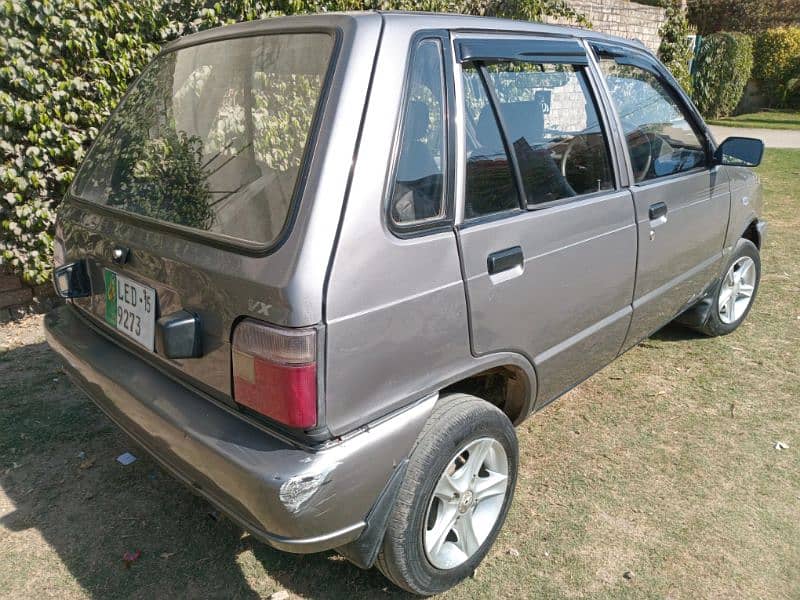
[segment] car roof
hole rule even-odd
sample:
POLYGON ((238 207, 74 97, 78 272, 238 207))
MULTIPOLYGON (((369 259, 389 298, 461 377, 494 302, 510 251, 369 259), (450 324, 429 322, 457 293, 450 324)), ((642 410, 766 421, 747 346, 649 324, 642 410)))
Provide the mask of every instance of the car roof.
POLYGON ((165 45, 162 52, 206 42, 270 32, 285 29, 328 28, 345 25, 358 27, 359 22, 381 18, 389 28, 396 23, 411 24, 419 29, 443 29, 455 31, 541 34, 600 40, 631 46, 648 51, 642 42, 606 34, 583 28, 493 17, 489 17, 448 13, 373 10, 369 11, 336 12, 276 17, 224 26, 185 36, 165 45))

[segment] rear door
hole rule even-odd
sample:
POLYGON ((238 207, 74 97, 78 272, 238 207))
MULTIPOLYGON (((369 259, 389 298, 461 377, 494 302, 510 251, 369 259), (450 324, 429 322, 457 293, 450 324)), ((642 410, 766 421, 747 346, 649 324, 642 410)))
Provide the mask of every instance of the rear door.
POLYGON ((292 301, 290 282, 298 259, 297 236, 287 241, 295 216, 321 97, 332 71, 336 32, 314 31, 281 32, 182 46, 158 56, 132 88, 90 151, 59 215, 56 264, 86 259, 91 272, 92 296, 76 300, 98 326, 133 351, 191 378, 199 387, 230 402, 230 336, 237 319, 245 315, 283 325, 310 325, 322 317, 302 315, 303 304, 292 301), (200 357, 169 359, 156 343, 156 320, 184 312, 199 317, 200 357))
POLYGON ((463 189, 463 219, 458 232, 469 303, 473 350, 477 355, 509 349, 530 357, 537 370, 538 384, 537 405, 542 406, 616 357, 629 326, 634 281, 637 239, 631 195, 619 178, 603 104, 599 102, 584 46, 576 40, 526 37, 485 36, 456 38, 456 49, 461 68, 457 76, 463 108, 463 189))
POLYGON ((712 147, 701 121, 672 83, 662 67, 650 56, 632 49, 597 43, 595 50, 626 141, 628 159, 632 173, 632 191, 635 203, 639 245, 639 252, 633 320, 625 345, 629 347, 667 323, 701 294, 718 274, 730 208, 729 182, 724 170, 712 165, 712 147))

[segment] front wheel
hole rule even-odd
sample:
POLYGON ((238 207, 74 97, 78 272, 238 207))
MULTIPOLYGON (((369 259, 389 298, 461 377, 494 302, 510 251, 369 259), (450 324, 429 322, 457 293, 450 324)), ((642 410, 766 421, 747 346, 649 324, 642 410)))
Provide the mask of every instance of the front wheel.
POLYGON ((458 394, 440 400, 419 438, 410 460, 387 530, 377 564, 382 573, 399 587, 416 594, 429 595, 445 591, 470 575, 487 554, 502 526, 512 500, 517 477, 518 449, 514 428, 506 416, 494 406, 474 396, 458 394))
POLYGON ((733 252, 724 275, 716 289, 713 303, 706 323, 699 329, 708 336, 716 336, 725 335, 734 331, 745 319, 751 308, 759 287, 761 271, 761 264, 759 250, 752 242, 746 239, 740 239, 733 252))

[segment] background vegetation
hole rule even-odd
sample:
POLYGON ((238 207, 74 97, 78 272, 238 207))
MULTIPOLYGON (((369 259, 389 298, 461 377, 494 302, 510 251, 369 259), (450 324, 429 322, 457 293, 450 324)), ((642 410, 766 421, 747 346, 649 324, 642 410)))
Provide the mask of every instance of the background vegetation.
POLYGON ((754 65, 753 74, 755 79, 759 81, 771 104, 784 107, 791 106, 800 106, 800 27, 781 27, 760 32, 755 36, 754 53, 754 65))
POLYGON ((689 21, 696 27, 699 34, 704 35, 721 31, 737 31, 751 34, 771 28, 800 23, 800 0, 687 0, 689 21))
POLYGON ((31 283, 42 283, 48 278, 55 211, 88 147, 129 84, 165 42, 179 36, 228 23, 278 15, 339 10, 390 8, 445 11, 535 19, 551 15, 586 24, 584 19, 561 0, 285 0, 135 0, 0 0, 0 177, 0 259, 31 283))
POLYGON ((694 52, 690 37, 693 32, 693 28, 687 20, 687 15, 679 0, 663 0, 666 12, 666 21, 659 31, 661 41, 658 51, 658 57, 670 71, 686 92, 692 94, 692 80, 690 72, 690 65, 694 52))
MULTIPOLYGON (((748 100, 739 109, 751 110, 761 107, 800 107, 800 4, 800 0, 688 0, 687 18, 699 35, 706 37, 712 34, 727 32, 740 32, 752 37, 754 49, 752 80, 755 85, 748 89, 748 100)), ((714 107, 706 116, 713 117, 733 115, 737 102, 727 102, 723 108, 709 102, 716 98, 732 99, 743 72, 739 67, 734 72, 729 67, 724 70, 736 78, 736 85, 729 85, 725 78, 709 72, 707 62, 713 52, 719 52, 733 47, 730 40, 720 44, 721 38, 715 38, 712 45, 703 44, 695 66, 693 88, 702 90, 704 107, 714 107)), ((741 43, 735 43, 740 47, 738 67, 747 63, 742 57, 746 51, 741 43)), ((744 95, 745 87, 742 88, 739 100, 744 95)))
POLYGON ((741 33, 720 32, 705 37, 695 60, 695 75, 693 83, 693 99, 703 115, 712 118, 731 114, 739 102, 750 77, 753 65, 753 45, 750 37, 741 33))

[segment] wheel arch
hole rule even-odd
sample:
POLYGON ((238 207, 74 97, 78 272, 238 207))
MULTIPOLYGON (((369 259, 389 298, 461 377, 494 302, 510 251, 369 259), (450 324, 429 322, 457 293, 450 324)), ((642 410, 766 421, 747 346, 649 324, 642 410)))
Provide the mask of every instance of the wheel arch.
POLYGON ((752 218, 749 222, 740 236, 740 238, 748 239, 750 241, 760 250, 762 249, 762 234, 758 218, 752 218))
POLYGON ((486 401, 500 409, 514 425, 518 425, 530 414, 535 398, 535 382, 531 382, 527 373, 517 365, 509 364, 502 364, 484 368, 477 372, 472 373, 446 386, 440 391, 440 395, 444 396, 454 393, 464 393, 472 395, 486 401))

